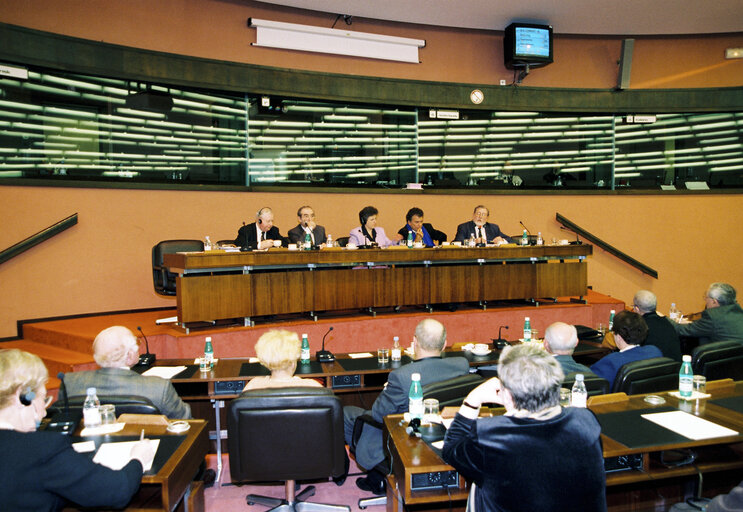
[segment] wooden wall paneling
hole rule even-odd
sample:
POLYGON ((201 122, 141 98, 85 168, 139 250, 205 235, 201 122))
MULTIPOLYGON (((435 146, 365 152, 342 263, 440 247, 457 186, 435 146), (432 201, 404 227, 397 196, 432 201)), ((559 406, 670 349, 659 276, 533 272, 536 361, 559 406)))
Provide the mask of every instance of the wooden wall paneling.
POLYGON ((254 305, 253 309, 254 315, 280 314, 306 312, 312 310, 313 281, 311 272, 305 271, 272 271, 268 272, 254 272, 250 274, 253 281, 253 297, 254 305))
POLYGON ((177 277, 176 286, 179 291, 177 298, 177 309, 180 322, 187 323, 229 318, 242 318, 254 315, 252 292, 252 280, 250 275, 234 274, 226 275, 200 275, 181 277, 177 277), (229 293, 223 292, 229 289, 229 293))
POLYGON ((312 272, 314 279, 314 290, 313 295, 314 311, 336 310, 371 307, 374 302, 374 274, 373 269, 362 267, 348 269, 316 270, 312 272))
POLYGON ((565 262, 561 264, 555 261, 536 265, 537 269, 537 297, 576 296, 582 296, 587 294, 587 264, 585 261, 579 262, 565 262))
POLYGON ((532 298, 537 297, 536 273, 536 264, 528 263, 497 263, 483 265, 483 300, 502 300, 532 298))
POLYGON ((454 302, 470 302, 482 300, 482 265, 439 265, 430 267, 430 277, 429 281, 430 293, 430 304, 454 302))
POLYGON ((412 305, 421 305, 429 303, 430 295, 429 285, 430 277, 429 269, 423 266, 395 266, 394 268, 378 269, 372 269, 375 275, 374 282, 374 307, 412 305))

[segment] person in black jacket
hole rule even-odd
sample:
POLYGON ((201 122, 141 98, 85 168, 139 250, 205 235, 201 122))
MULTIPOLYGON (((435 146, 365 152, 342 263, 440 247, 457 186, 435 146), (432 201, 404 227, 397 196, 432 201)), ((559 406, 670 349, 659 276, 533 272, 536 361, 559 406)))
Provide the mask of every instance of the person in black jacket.
POLYGON ((274 217, 272 210, 268 207, 262 207, 256 214, 256 222, 244 225, 239 229, 238 234, 234 242, 235 245, 245 250, 262 249, 267 249, 273 246, 275 241, 280 241, 282 245, 286 245, 286 241, 279 231, 278 227, 273 225, 274 217))
POLYGON ((398 232, 400 243, 405 244, 408 237, 408 233, 412 232, 415 235, 413 241, 422 243, 425 247, 432 247, 435 245, 439 245, 447 240, 447 235, 444 233, 435 229, 430 223, 424 223, 424 214, 423 210, 417 207, 413 207, 406 213, 406 224, 398 232))
POLYGON ((644 345, 654 345, 660 349, 664 357, 670 358, 681 363, 681 355, 680 340, 673 325, 669 319, 658 315, 656 311, 657 305, 657 299, 654 293, 647 290, 640 290, 635 295, 633 299, 633 307, 634 311, 641 314, 647 325, 649 331, 644 345))
POLYGON ((473 219, 458 226, 454 241, 464 242, 474 235, 478 244, 507 243, 513 243, 513 239, 502 232, 497 224, 488 222, 489 214, 489 210, 483 205, 477 205, 473 212, 473 219))
POLYGON ((139 487, 144 467, 151 464, 155 451, 148 440, 138 441, 131 450, 132 459, 120 470, 113 470, 93 462, 89 455, 78 453, 72 448, 70 437, 56 432, 36 431, 37 425, 45 415, 45 408, 48 404, 45 385, 49 375, 46 368, 38 356, 16 349, 0 350, 0 452, 4 461, 0 465, 0 493, 3 511, 59 511, 70 502, 77 507, 118 508, 125 507, 139 487))

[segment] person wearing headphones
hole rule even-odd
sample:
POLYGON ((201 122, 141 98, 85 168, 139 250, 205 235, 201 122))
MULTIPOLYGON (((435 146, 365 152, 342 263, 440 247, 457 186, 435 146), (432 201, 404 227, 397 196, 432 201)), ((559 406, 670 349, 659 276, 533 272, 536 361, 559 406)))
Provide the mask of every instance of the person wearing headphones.
POLYGON ((274 246, 274 241, 280 241, 282 245, 285 245, 285 240, 280 233, 278 227, 273 225, 274 217, 272 210, 268 207, 262 207, 256 214, 256 222, 244 225, 239 229, 237 237, 234 242, 235 245, 245 250, 262 249, 267 249, 274 246))
POLYGON ((397 241, 393 241, 386 236, 383 228, 377 226, 377 222, 378 210, 372 206, 366 206, 359 212, 360 226, 351 230, 349 236, 349 244, 354 244, 360 247, 385 247, 393 245, 397 245, 397 241))
POLYGON ((72 502, 76 507, 113 508, 118 509, 126 506, 139 487, 144 467, 149 466, 155 457, 154 448, 146 438, 133 445, 130 455, 132 459, 120 470, 113 470, 93 462, 88 454, 77 453, 72 447, 70 437, 57 432, 37 431, 37 427, 44 416, 51 397, 47 397, 45 385, 48 379, 48 371, 38 356, 16 349, 0 349, 0 449, 4 461, 0 466, 0 493, 3 510, 22 511, 58 511, 72 502))

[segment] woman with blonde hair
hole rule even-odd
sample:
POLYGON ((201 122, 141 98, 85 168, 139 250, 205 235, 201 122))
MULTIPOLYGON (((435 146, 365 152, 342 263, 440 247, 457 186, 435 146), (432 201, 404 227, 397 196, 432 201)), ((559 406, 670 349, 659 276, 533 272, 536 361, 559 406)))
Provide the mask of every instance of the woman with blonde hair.
POLYGON ((312 379, 304 379, 294 375, 301 352, 301 344, 297 334, 286 330, 272 330, 263 334, 258 340, 255 346, 256 354, 261 364, 272 372, 270 376, 255 377, 249 381, 244 390, 273 387, 282 387, 305 386, 322 387, 320 383, 312 379))
POLYGON ((0 492, 3 510, 24 511, 59 511, 69 502, 82 507, 124 508, 139 487, 143 470, 154 458, 154 450, 147 439, 136 443, 131 452, 132 460, 120 470, 116 471, 92 462, 91 457, 72 450, 70 437, 56 432, 36 431, 51 400, 46 394, 47 370, 38 356, 16 349, 0 349, 0 451, 4 460, 0 466, 0 492))

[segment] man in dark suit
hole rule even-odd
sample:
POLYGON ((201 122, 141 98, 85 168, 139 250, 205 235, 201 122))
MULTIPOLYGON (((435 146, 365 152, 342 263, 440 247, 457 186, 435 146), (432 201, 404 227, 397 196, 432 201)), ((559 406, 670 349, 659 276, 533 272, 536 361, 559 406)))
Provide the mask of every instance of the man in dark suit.
POLYGON ((277 227, 273 225, 274 217, 272 211, 269 207, 263 207, 256 213, 256 222, 244 225, 239 229, 237 237, 234 242, 235 245, 244 249, 266 249, 274 246, 274 241, 281 241, 283 246, 284 240, 277 227))
POLYGON ((472 221, 463 223, 458 226, 456 235, 454 241, 464 242, 474 236, 477 244, 494 243, 513 243, 513 239, 501 232, 498 225, 487 222, 489 215, 489 211, 484 205, 477 205, 474 210, 472 221))
POLYGON ((681 356, 680 339, 670 320, 657 314, 656 310, 657 306, 657 297, 651 292, 647 290, 640 290, 635 295, 633 299, 633 310, 643 316, 648 328, 648 334, 645 343, 647 345, 653 345, 659 348, 664 356, 672 359, 681 363, 681 356))
POLYGON ((705 295, 705 308, 700 319, 688 324, 673 323, 677 333, 681 336, 698 337, 700 345, 718 341, 737 341, 743 343, 743 310, 736 301, 736 291, 734 287, 726 283, 717 282, 710 285, 705 295))
POLYGON ((136 338, 128 328, 121 326, 114 326, 103 330, 96 337, 93 344, 95 362, 102 368, 97 370, 67 373, 64 380, 68 396, 85 396, 87 388, 95 387, 98 395, 133 395, 148 398, 162 413, 170 418, 191 419, 190 406, 182 401, 169 380, 154 376, 143 376, 129 368, 138 362, 138 347, 136 338))
POLYGON ((435 229, 430 223, 423 223, 424 213, 419 207, 413 207, 406 213, 406 225, 401 228, 398 232, 402 244, 405 244, 409 234, 411 231, 414 235, 413 241, 421 243, 427 247, 431 247, 438 245, 447 240, 447 235, 444 233, 435 229))
MULTIPOLYGON (((355 421, 361 415, 367 413, 372 415, 375 421, 382 422, 385 416, 407 412, 409 403, 408 397, 413 373, 420 373, 422 386, 467 374, 470 368, 467 359, 460 357, 440 358, 446 344, 446 330, 441 323, 433 319, 425 319, 416 326, 414 338, 415 361, 391 372, 384 389, 374 403, 370 412, 355 406, 344 406, 344 426, 346 442, 351 445, 355 421)), ((384 450, 381 430, 366 424, 356 446, 356 461, 360 466, 369 470, 368 476, 357 480, 357 486, 363 490, 380 494, 384 493, 384 475, 372 469, 384 459, 384 450)))
POLYGON ((303 244, 307 233, 310 233, 311 237, 312 246, 316 246, 325 242, 326 238, 325 227, 316 224, 314 210, 309 206, 303 206, 298 209, 297 215, 299 220, 299 224, 288 232, 289 243, 303 244))
POLYGON ((556 322, 547 327, 544 334, 544 349, 549 353, 553 354, 566 376, 571 373, 582 373, 585 375, 591 375, 593 374, 588 367, 579 363, 574 360, 572 355, 579 341, 575 326, 562 322, 556 322))

